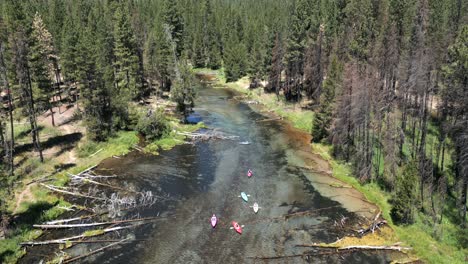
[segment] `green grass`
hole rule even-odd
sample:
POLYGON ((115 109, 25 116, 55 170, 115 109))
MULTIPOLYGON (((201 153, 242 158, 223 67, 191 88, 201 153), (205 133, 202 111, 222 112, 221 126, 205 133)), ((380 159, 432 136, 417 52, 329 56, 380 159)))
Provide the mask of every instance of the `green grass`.
POLYGON ((312 147, 315 152, 319 153, 322 157, 330 162, 333 170, 333 176, 352 186, 362 193, 370 201, 376 204, 382 211, 382 215, 388 222, 395 232, 400 241, 413 248, 413 254, 430 263, 466 263, 465 259, 468 254, 468 250, 460 248, 457 235, 461 230, 446 218, 444 218, 441 228, 444 232, 439 239, 435 239, 432 235, 433 229, 432 220, 428 219, 424 214, 418 212, 414 224, 408 225, 397 225, 393 224, 390 214, 391 206, 389 202, 390 194, 382 190, 379 185, 375 183, 361 184, 358 179, 352 176, 352 169, 350 165, 333 159, 330 154, 331 146, 323 144, 313 144, 312 147))
POLYGON ((89 140, 87 141, 79 147, 77 153, 78 157, 87 160, 87 159, 98 160, 115 155, 122 155, 128 153, 131 149, 133 145, 138 144, 139 140, 136 133, 132 131, 119 131, 114 136, 103 142, 97 142, 89 140))
POLYGON ((176 120, 172 120, 171 125, 173 129, 169 134, 165 135, 160 139, 154 141, 147 145, 144 150, 149 153, 156 155, 158 155, 160 150, 168 150, 172 148, 177 145, 184 143, 186 137, 183 135, 177 134, 177 132, 185 132, 190 133, 202 128, 206 127, 203 122, 194 125, 188 124, 181 124, 176 120))

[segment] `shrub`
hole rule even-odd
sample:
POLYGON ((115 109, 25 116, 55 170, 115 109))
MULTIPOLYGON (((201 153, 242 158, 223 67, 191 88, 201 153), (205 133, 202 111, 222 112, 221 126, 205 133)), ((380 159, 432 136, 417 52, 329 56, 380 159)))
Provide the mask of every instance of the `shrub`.
POLYGON ((169 122, 165 116, 162 109, 158 109, 155 111, 150 110, 147 114, 141 116, 136 126, 136 131, 143 135, 147 140, 153 140, 161 138, 165 134, 170 132, 170 126, 169 122))

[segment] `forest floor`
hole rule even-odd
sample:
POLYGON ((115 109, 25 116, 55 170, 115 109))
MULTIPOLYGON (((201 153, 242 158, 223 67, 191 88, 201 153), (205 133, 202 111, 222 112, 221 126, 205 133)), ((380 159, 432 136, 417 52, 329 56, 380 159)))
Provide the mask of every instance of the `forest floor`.
MULTIPOLYGON (((468 259, 468 245, 463 245, 459 241, 467 241, 463 237, 467 232, 460 232, 460 228, 451 221, 450 213, 444 217, 438 229, 438 233, 434 231, 434 225, 429 217, 420 212, 416 213, 416 219, 414 224, 401 226, 393 224, 390 214, 391 206, 389 202, 392 194, 385 191, 375 182, 363 184, 353 176, 351 165, 334 159, 331 154, 331 146, 323 143, 318 144, 314 143, 310 145, 314 152, 320 155, 331 164, 333 176, 357 189, 371 202, 377 205, 382 212, 382 216, 388 221, 391 232, 382 232, 377 236, 373 236, 370 242, 366 239, 365 243, 390 243, 401 242, 405 245, 413 248, 409 255, 411 259, 419 259, 429 263, 466 263, 468 259)), ((267 112, 274 113, 282 119, 288 120, 295 127, 311 133, 314 112, 308 110, 308 102, 294 103, 287 103, 281 95, 278 99, 275 94, 264 93, 262 87, 255 89, 249 89, 249 79, 245 77, 235 82, 227 83, 222 70, 196 69, 196 73, 211 74, 216 78, 215 87, 227 87, 235 90, 245 95, 240 99, 249 104, 262 104, 267 112)))

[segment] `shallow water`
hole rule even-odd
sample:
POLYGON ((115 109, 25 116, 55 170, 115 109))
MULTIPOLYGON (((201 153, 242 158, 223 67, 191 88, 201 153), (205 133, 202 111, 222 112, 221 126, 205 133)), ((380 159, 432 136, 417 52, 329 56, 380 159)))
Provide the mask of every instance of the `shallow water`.
MULTIPOLYGON (((250 107, 233 99, 233 92, 225 89, 216 89, 206 86, 200 89, 195 112, 209 128, 214 128, 226 134, 239 136, 239 140, 212 140, 178 146, 157 156, 143 155, 134 152, 121 159, 107 159, 98 169, 118 175, 119 184, 128 188, 150 190, 156 193, 168 195, 169 199, 158 202, 151 207, 134 212, 126 217, 136 216, 144 217, 160 215, 162 220, 119 234, 147 240, 122 245, 83 260, 82 263, 266 263, 253 257, 283 256, 301 254, 310 249, 297 247, 296 244, 309 244, 323 242, 331 242, 344 235, 347 231, 333 225, 343 217, 347 217, 350 226, 357 225, 359 215, 350 211, 363 211, 375 209, 363 202, 348 202, 346 209, 337 201, 345 200, 347 189, 330 188, 329 183, 335 181, 324 174, 315 173, 305 168, 318 166, 317 170, 327 170, 316 155, 310 153, 307 134, 300 132, 281 122, 255 122, 266 118, 250 107), (229 228, 233 219, 244 226, 242 236, 229 228), (312 214, 298 215, 286 218, 285 214, 327 208, 312 214), (213 229, 210 224, 211 214, 216 214, 219 219, 217 227, 213 229), (244 202, 239 196, 242 191, 250 195, 248 202, 244 202), (251 208, 254 202, 258 202, 260 209, 256 215, 251 208), (249 179, 246 175, 248 168, 253 170, 254 175, 249 179), (240 145, 240 141, 250 141, 251 145, 240 145), (321 195, 319 188, 325 195, 321 195)), ((295 257, 267 261, 267 263, 388 263, 393 256, 386 254, 375 254, 358 252, 309 258, 295 257)), ((81 245, 71 248, 70 254, 77 255, 104 245, 81 245)))

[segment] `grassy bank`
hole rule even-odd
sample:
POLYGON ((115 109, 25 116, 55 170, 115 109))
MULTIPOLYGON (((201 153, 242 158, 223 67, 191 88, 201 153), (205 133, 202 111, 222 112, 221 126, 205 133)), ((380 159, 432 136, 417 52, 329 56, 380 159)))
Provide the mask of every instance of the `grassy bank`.
MULTIPOLYGON (((414 224, 401 226, 402 225, 394 225, 390 216, 391 205, 389 201, 391 194, 381 189, 379 185, 374 183, 361 184, 353 175, 352 169, 350 165, 334 159, 331 154, 331 146, 324 144, 312 144, 312 150, 321 155, 324 159, 328 160, 333 170, 333 176, 346 183, 352 186, 365 195, 368 200, 376 204, 381 209, 383 217, 388 220, 389 225, 395 232, 382 232, 383 241, 378 241, 378 245, 401 242, 405 245, 413 248, 409 255, 413 258, 417 257, 429 263, 466 263, 466 259, 468 254, 468 250, 462 248, 458 241, 459 236, 464 234, 451 222, 449 217, 444 216, 441 226, 442 233, 437 235, 437 240, 432 234, 433 230, 433 226, 423 213, 418 213, 414 224)), ((313 112, 303 110, 297 105, 288 103, 281 99, 277 99, 276 95, 272 94, 264 94, 262 89, 258 89, 252 90, 248 89, 248 79, 244 77, 239 81, 227 84, 222 71, 216 71, 204 69, 195 70, 200 73, 210 73, 216 76, 216 87, 228 87, 237 91, 247 96, 249 100, 254 100, 264 105, 266 109, 290 121, 295 127, 310 133, 313 117, 313 112)), ((372 238, 371 241, 377 241, 377 238, 372 238)), ((369 240, 364 242, 372 243, 369 240)))

